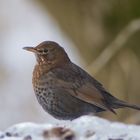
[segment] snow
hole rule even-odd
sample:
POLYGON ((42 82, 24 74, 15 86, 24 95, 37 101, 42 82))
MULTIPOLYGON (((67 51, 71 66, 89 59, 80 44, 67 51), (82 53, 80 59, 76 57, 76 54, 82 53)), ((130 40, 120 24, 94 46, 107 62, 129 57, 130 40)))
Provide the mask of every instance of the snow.
POLYGON ((48 124, 50 123, 42 124, 37 124, 28 122, 15 125, 9 128, 3 132, 0 132, 0 139, 3 140, 140 140, 140 126, 134 125, 129 125, 117 122, 111 122, 101 118, 93 116, 84 116, 72 121, 60 121, 59 123, 55 124, 48 124))

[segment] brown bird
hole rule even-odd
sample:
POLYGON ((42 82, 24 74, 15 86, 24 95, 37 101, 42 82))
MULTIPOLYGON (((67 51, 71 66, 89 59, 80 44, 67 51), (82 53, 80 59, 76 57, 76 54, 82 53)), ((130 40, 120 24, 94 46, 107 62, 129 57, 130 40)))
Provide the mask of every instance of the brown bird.
POLYGON ((46 111, 56 118, 58 119, 71 120, 84 115, 91 113, 95 113, 105 111, 110 111, 115 113, 114 109, 126 107, 135 109, 140 110, 140 106, 132 105, 120 100, 113 96, 107 91, 105 89, 101 83, 100 83, 86 72, 78 66, 76 64, 72 63, 64 49, 60 45, 55 42, 51 41, 45 41, 35 47, 24 47, 25 50, 33 52, 36 55, 37 63, 34 69, 33 76, 33 85, 35 93, 39 103, 44 109, 46 111))

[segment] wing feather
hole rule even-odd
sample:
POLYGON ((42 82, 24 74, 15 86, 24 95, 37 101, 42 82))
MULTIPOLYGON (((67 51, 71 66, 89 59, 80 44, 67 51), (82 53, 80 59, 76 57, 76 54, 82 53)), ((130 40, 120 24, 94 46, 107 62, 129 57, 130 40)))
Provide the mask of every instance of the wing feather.
POLYGON ((56 75, 55 80, 57 88, 62 88, 66 90, 64 91, 69 91, 65 94, 70 94, 75 97, 81 100, 90 104, 96 105, 96 106, 106 110, 109 110, 115 113, 113 109, 109 107, 107 103, 106 104, 106 100, 103 95, 102 91, 106 91, 105 90, 101 84, 93 78, 87 73, 79 67, 73 64, 74 66, 74 69, 72 69, 73 67, 69 67, 65 69, 58 69, 56 73, 56 68, 55 71, 53 73, 56 75), (63 74, 64 76, 64 77, 62 76, 63 74), (83 76, 84 74, 84 78, 83 76), (76 69, 75 67, 76 66, 76 69))

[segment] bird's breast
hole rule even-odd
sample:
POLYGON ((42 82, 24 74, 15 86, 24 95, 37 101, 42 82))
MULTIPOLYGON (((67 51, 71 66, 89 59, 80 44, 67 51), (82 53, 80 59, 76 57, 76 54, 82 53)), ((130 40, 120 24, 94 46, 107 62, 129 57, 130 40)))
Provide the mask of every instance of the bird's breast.
POLYGON ((33 83, 34 91, 36 95, 38 101, 45 110, 52 110, 54 108, 56 99, 56 96, 53 90, 54 88, 55 82, 54 84, 53 75, 51 72, 47 72, 45 73, 41 71, 38 71, 34 70, 33 83))

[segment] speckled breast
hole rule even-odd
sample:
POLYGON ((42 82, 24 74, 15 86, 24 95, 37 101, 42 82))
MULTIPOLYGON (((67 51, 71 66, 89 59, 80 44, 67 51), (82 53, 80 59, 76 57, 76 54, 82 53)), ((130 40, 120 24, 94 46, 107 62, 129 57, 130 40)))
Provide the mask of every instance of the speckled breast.
POLYGON ((56 85, 58 84, 52 72, 44 73, 37 71, 38 72, 34 72, 33 83, 35 93, 38 101, 45 111, 46 111, 53 116, 58 119, 71 120, 76 118, 82 115, 84 115, 92 112, 93 113, 101 111, 96 106, 86 103, 85 102, 74 97, 68 93, 67 89, 61 88, 60 88, 56 85))

